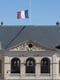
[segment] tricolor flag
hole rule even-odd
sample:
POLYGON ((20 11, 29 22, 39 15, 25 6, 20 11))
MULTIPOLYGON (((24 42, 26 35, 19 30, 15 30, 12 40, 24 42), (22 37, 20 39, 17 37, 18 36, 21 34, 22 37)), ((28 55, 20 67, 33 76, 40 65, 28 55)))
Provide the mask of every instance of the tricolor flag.
POLYGON ((28 11, 29 10, 24 10, 26 11, 18 11, 17 14, 17 19, 22 19, 29 18, 28 11))

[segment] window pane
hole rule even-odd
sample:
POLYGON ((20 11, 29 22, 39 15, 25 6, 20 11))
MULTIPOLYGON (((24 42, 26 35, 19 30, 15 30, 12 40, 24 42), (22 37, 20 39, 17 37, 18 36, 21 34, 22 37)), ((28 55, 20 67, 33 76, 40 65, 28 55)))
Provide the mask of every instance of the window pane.
POLYGON ((29 60, 28 62, 27 60, 27 66, 33 66, 34 64, 34 62, 29 60))

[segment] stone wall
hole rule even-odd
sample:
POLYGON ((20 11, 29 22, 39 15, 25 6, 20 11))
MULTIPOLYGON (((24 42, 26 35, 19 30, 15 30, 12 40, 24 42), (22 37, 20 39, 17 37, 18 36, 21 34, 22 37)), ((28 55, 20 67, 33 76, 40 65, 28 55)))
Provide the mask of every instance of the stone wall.
POLYGON ((18 51, 20 52, 15 51, 17 52, 11 51, 7 52, 5 52, 4 57, 4 79, 41 79, 39 80, 44 79, 52 79, 52 62, 53 64, 52 59, 52 52, 51 54, 47 53, 43 52, 45 51, 41 52, 25 52, 27 51, 23 52, 25 51, 22 52, 18 51), (36 63, 35 72, 36 70, 35 74, 26 74, 25 71, 25 66, 26 60, 30 57, 31 57, 35 59, 36 63), (21 63, 21 73, 19 74, 15 74, 17 73, 13 74, 11 72, 11 60, 15 57, 16 57, 20 59, 21 63), (39 71, 41 71, 40 62, 43 57, 47 57, 50 59, 50 73, 48 74, 43 74, 39 71), (31 54, 29 56, 23 55, 25 56, 21 55, 23 56, 19 56, 20 54, 20 53, 24 54, 26 53, 31 54), (35 55, 31 56, 32 53, 36 54, 39 53, 39 56, 33 56, 35 55), (48 56, 48 54, 49 54, 49 55, 48 56), (44 55, 45 56, 43 56, 43 55, 44 55))

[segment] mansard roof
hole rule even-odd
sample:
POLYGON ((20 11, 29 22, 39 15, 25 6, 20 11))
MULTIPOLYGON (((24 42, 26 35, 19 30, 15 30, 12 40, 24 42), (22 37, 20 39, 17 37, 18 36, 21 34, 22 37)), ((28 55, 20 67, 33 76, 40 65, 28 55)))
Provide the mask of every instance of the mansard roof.
POLYGON ((2 48, 5 49, 13 46, 21 42, 28 40, 33 40, 44 44, 45 45, 50 46, 48 47, 54 48, 59 45, 60 45, 60 26, 55 26, 57 25, 53 26, 47 26, 49 25, 45 26, 41 26, 33 25, 28 25, 18 26, 14 25, 16 26, 8 25, 10 26, 6 25, 8 26, 4 25, 6 26, 3 25, 1 26, 0 27, 0 41, 2 45, 2 48))

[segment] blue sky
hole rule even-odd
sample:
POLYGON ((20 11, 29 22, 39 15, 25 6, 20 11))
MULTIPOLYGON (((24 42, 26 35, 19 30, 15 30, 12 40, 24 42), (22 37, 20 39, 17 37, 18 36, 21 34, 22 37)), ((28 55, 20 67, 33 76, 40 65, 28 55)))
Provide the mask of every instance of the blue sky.
POLYGON ((60 0, 0 0, 0 22, 3 21, 5 25, 55 25, 56 21, 60 21, 60 0), (16 18, 17 12, 18 11, 24 10, 27 9, 29 10, 29 14, 30 18, 28 19, 18 19, 16 18), (31 19, 31 24, 30 22, 31 19))

